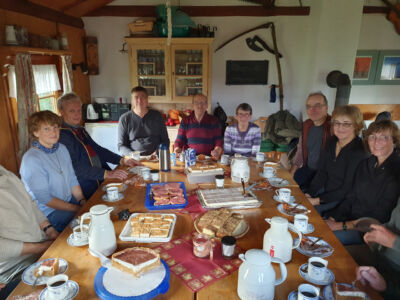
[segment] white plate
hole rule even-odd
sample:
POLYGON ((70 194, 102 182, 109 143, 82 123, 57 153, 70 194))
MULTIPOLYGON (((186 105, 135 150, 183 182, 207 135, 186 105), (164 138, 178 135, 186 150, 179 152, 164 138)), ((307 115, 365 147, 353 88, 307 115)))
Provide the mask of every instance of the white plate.
POLYGON ((199 155, 196 156, 196 161, 200 161, 209 160, 212 158, 209 156, 205 155, 205 159, 203 160, 199 160, 198 157, 199 155))
MULTIPOLYGON (((79 286, 75 281, 69 280, 68 280, 67 284, 69 288, 69 292, 68 295, 62 300, 69 300, 74 298, 77 294, 79 290, 79 286)), ((48 295, 48 291, 47 287, 40 293, 39 300, 54 300, 54 298, 52 296, 51 299, 48 295)))
POLYGON ((160 237, 146 238, 130 237, 131 231, 132 226, 131 228, 130 222, 131 218, 141 213, 133 213, 127 221, 122 231, 119 236, 119 239, 123 241, 128 241, 142 243, 163 242, 167 242, 171 240, 172 238, 173 233, 176 221, 176 215, 174 214, 168 214, 151 213, 149 214, 165 215, 171 216, 175 217, 170 228, 170 231, 168 237, 164 238, 160 237))
MULTIPOLYGON (((289 203, 291 204, 295 203, 296 200, 294 196, 290 196, 290 200, 289 203)), ((274 195, 273 198, 275 201, 282 203, 282 201, 280 201, 278 195, 274 195)))
POLYGON ((311 278, 308 274, 304 269, 308 266, 308 263, 304 263, 306 264, 301 265, 299 269, 299 273, 301 277, 305 279, 307 281, 313 284, 326 286, 324 285, 330 285, 335 279, 335 277, 332 271, 327 268, 325 270, 325 275, 323 280, 318 280, 311 278))
MULTIPOLYGON (((277 206, 278 211, 285 215, 289 216, 293 216, 300 213, 289 213, 287 212, 283 209, 283 205, 282 203, 277 206)), ((303 213, 301 213, 299 214, 307 214, 308 212, 308 209, 304 206, 302 205, 298 205, 297 208, 302 209, 303 209, 307 210, 307 212, 303 213)))
POLYGON ((71 233, 68 238, 67 241, 67 243, 71 246, 75 247, 79 247, 83 246, 88 245, 88 240, 83 241, 79 242, 76 242, 73 238, 73 233, 71 233))
POLYGON ((115 202, 119 201, 124 198, 124 195, 121 193, 118 194, 118 198, 119 199, 115 200, 112 201, 108 199, 107 194, 105 194, 102 196, 102 200, 108 202, 115 202))
MULTIPOLYGON (((288 296, 288 300, 297 300, 297 290, 295 290, 291 292, 288 296)), ((328 300, 325 298, 321 298, 321 295, 319 298, 320 300, 324 299, 322 300, 328 300)))
POLYGON ((274 178, 269 178, 268 180, 273 187, 279 187, 277 188, 285 187, 289 185, 289 181, 285 179, 277 177, 272 177, 274 178))
MULTIPOLYGON (((108 186, 119 185, 116 183, 117 184, 110 183, 108 184, 107 184, 102 187, 102 191, 106 191, 106 190, 108 186)), ((125 184, 123 184, 123 186, 120 190, 119 188, 119 192, 122 192, 126 190, 127 189, 127 185, 125 184)))
POLYGON ((145 166, 134 166, 136 167, 129 168, 128 172, 129 171, 131 173, 132 173, 136 174, 141 175, 141 170, 144 168, 149 168, 145 166))
POLYGON ((309 234, 313 232, 315 228, 314 228, 313 224, 309 223, 308 222, 307 230, 305 231, 301 231, 302 234, 309 234))
MULTIPOLYGON (((49 258, 37 262, 31 265, 26 269, 25 270, 22 275, 22 280, 25 284, 29 285, 33 285, 34 281, 35 282, 36 278, 34 275, 34 270, 38 267, 45 261, 49 260, 53 260, 56 258, 49 258)), ((59 269, 58 274, 60 274, 65 273, 68 267, 68 265, 67 261, 61 258, 59 258, 59 269)), ((39 277, 36 283, 36 285, 42 285, 46 284, 48 279, 49 279, 49 276, 42 276, 40 277, 39 277)))
MULTIPOLYGON (((323 290, 323 294, 324 300, 335 300, 335 296, 333 295, 332 286, 330 285, 326 285, 323 290)), ((370 300, 370 297, 367 295, 366 294, 365 300, 370 300)), ((350 284, 346 284, 344 285, 351 286, 351 284, 350 284)))
MULTIPOLYGON (((321 258, 330 256, 334 251, 334 250, 330 244, 323 240, 320 240, 315 244, 320 245, 325 247, 318 248, 314 250, 305 250, 301 248, 301 243, 300 246, 296 248, 297 251, 306 256, 313 257, 321 257, 321 258), (331 249, 327 252, 326 249, 331 249)), ((317 237, 309 236, 307 236, 307 239, 314 241, 318 238, 317 237)), ((298 241, 298 238, 296 238, 294 242, 295 245, 298 241)))

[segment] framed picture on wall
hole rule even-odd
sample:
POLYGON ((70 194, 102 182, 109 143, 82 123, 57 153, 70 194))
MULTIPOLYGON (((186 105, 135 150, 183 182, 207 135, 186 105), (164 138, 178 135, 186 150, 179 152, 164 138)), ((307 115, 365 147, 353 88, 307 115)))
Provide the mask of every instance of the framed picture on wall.
POLYGON ((355 61, 353 76, 353 82, 352 80, 353 85, 370 85, 374 84, 379 55, 379 50, 358 50, 355 61))
POLYGON ((400 85, 400 50, 379 50, 379 56, 377 68, 377 72, 375 78, 375 84, 388 85, 400 85))

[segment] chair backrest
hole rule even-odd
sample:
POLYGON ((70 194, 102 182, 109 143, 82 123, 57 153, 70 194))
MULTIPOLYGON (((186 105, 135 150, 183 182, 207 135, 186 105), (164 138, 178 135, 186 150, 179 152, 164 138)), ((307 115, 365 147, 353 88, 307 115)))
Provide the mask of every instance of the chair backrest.
POLYGON ((261 133, 264 133, 265 131, 268 118, 269 117, 260 117, 255 121, 254 122, 255 124, 260 127, 261 133))

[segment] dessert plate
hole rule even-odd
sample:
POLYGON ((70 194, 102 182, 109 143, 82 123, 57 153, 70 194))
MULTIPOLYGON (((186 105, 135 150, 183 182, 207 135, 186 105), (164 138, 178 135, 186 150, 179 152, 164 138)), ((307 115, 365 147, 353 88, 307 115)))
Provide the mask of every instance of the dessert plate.
POLYGON ((288 186, 289 185, 289 181, 285 179, 277 177, 275 177, 268 179, 268 180, 272 186, 277 187, 279 188, 288 186))
MULTIPOLYGON (((290 201, 288 203, 292 204, 295 203, 296 200, 294 196, 290 196, 290 201)), ((274 195, 273 197, 273 201, 274 200, 278 202, 283 203, 281 200, 280 201, 278 195, 274 195)))
POLYGON ((307 271, 308 265, 306 262, 305 264, 301 265, 299 269, 299 273, 303 279, 304 278, 307 281, 313 284, 320 285, 330 285, 335 279, 335 277, 332 271, 327 268, 325 270, 325 276, 323 280, 318 280, 314 279, 309 276, 307 271))
MULTIPOLYGON (((323 294, 324 300, 335 300, 335 296, 333 295, 332 286, 333 285, 326 285, 323 290, 323 294)), ((370 297, 367 295, 366 294, 365 300, 370 300, 370 297)), ((350 287, 351 285, 352 284, 340 283, 342 284, 350 287)))
MULTIPOLYGON (((297 251, 304 255, 311 257, 321 257, 321 258, 330 256, 334 251, 334 250, 331 245, 322 239, 318 241, 314 245, 313 249, 309 249, 304 246, 304 243, 308 243, 306 242, 301 242, 299 247, 296 248, 297 251)), ((303 240, 308 241, 309 245, 310 244, 319 238, 316 237, 310 236, 308 236, 303 240)), ((298 238, 296 238, 294 242, 295 245, 298 241, 298 238)))
POLYGON ((121 193, 118 194, 118 199, 116 200, 112 200, 112 201, 108 199, 107 194, 105 194, 102 196, 102 200, 108 202, 116 202, 124 198, 124 195, 121 193))
POLYGON ((285 215, 289 216, 293 216, 297 214, 306 214, 308 213, 308 209, 304 206, 303 205, 299 205, 295 208, 297 208, 305 211, 303 212, 298 211, 294 210, 293 212, 287 212, 284 208, 284 204, 282 203, 277 206, 278 211, 285 215))
MULTIPOLYGON (((246 224, 247 225, 243 228, 244 229, 237 234, 232 236, 238 239, 246 235, 250 228, 249 224, 244 220, 244 221, 246 224)), ((202 232, 198 226, 198 223, 200 219, 200 217, 199 217, 194 220, 194 225, 195 229, 198 233, 202 233, 202 232)))
MULTIPOLYGON (((79 290, 79 285, 74 281, 70 280, 69 279, 67 283, 69 292, 68 295, 62 300, 70 300, 74 298, 77 294, 79 290)), ((48 288, 47 287, 40 293, 39 298, 39 300, 54 300, 54 298, 53 296, 49 296, 48 292, 48 288)))
MULTIPOLYGON (((56 259, 54 258, 49 258, 37 262, 31 265, 26 269, 25 270, 22 275, 22 280, 25 284, 29 285, 33 285, 34 281, 35 282, 36 278, 34 275, 34 270, 41 265, 44 261, 56 259)), ((58 274, 60 274, 65 273, 68 267, 68 265, 67 261, 61 258, 59 258, 59 269, 58 274)), ((46 284, 48 279, 49 279, 49 276, 42 276, 37 279, 35 286, 36 285, 42 285, 46 284)))
MULTIPOLYGON (((297 296, 298 293, 297 290, 295 290, 291 292, 288 296, 288 300, 296 300, 298 299, 297 296)), ((326 298, 321 298, 321 296, 319 296, 318 299, 322 300, 326 300, 326 298)))
POLYGON ((67 241, 67 243, 71 246, 75 247, 79 247, 83 246, 88 245, 88 240, 80 241, 78 242, 73 239, 73 233, 71 233, 68 238, 67 241))

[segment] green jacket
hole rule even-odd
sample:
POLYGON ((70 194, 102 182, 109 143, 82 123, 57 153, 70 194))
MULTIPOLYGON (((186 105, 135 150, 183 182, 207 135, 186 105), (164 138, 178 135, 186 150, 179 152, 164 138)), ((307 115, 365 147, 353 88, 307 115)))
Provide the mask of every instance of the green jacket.
POLYGON ((270 139, 273 143, 277 144, 288 145, 292 139, 300 137, 301 133, 301 123, 287 110, 283 110, 273 114, 268 117, 265 133, 264 131, 263 136, 263 140, 270 139))

